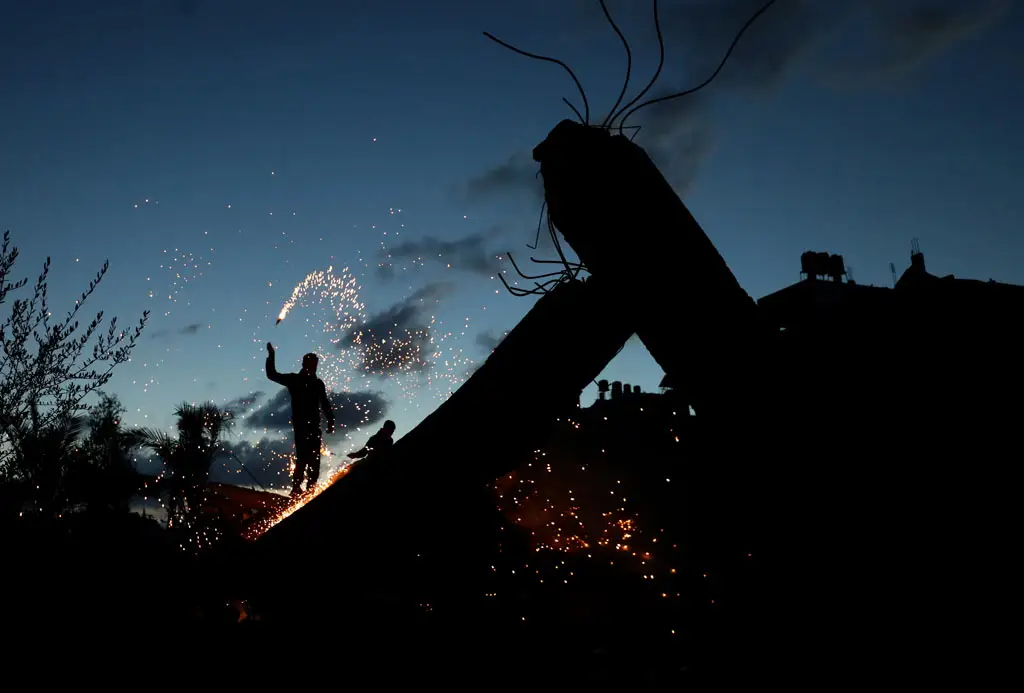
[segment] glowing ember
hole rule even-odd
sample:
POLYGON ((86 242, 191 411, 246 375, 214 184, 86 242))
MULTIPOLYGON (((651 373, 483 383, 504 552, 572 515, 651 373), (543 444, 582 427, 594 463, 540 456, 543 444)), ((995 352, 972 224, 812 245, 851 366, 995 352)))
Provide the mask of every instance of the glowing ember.
POLYGON ((495 485, 498 495, 499 509, 516 524, 530 531, 536 551, 553 551, 567 553, 606 551, 625 552, 647 562, 651 561, 651 553, 636 548, 637 538, 643 534, 638 527, 635 514, 630 512, 620 484, 602 477, 595 465, 554 464, 546 459, 545 453, 539 451, 525 467, 499 480, 495 485))

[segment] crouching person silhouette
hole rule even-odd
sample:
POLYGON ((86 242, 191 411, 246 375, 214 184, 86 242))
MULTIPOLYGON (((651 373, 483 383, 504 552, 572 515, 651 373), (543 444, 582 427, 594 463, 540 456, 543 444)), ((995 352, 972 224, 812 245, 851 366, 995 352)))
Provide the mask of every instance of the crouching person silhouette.
POLYGON ((367 458, 371 460, 380 458, 393 446, 393 434, 396 427, 393 421, 387 420, 379 430, 371 436, 362 449, 348 454, 348 457, 354 459, 367 458))
POLYGON ((268 341, 267 348, 266 372, 269 379, 288 388, 291 400, 293 430, 296 455, 292 491, 293 496, 301 493, 304 479, 307 491, 315 486, 320 475, 322 441, 321 424, 321 410, 327 421, 327 434, 333 434, 335 426, 334 414, 323 381, 315 375, 319 360, 316 354, 308 353, 303 358, 300 373, 279 373, 276 369, 274 348, 268 341))

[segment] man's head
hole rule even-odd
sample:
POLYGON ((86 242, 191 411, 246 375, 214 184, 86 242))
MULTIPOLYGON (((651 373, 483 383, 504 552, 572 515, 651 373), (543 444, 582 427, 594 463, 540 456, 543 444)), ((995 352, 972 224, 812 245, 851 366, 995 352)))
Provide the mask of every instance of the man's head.
POLYGON ((389 434, 393 434, 395 430, 396 426, 394 422, 390 420, 386 420, 383 425, 381 430, 385 431, 389 434))
POLYGON ((302 370, 311 374, 315 374, 316 372, 319 360, 318 356, 314 353, 307 353, 302 360, 302 370))

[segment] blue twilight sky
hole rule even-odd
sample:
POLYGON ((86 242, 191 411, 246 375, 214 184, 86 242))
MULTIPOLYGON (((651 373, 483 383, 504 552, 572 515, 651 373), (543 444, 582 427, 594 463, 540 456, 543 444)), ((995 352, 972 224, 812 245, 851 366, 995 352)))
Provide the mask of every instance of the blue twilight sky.
MULTIPOLYGON (((560 98, 580 99, 561 68, 512 54, 481 36, 483 29, 527 50, 555 55, 575 67, 595 113, 603 116, 619 91, 625 67, 624 51, 594 0, 401 1, 128 0, 0 2, 0 223, 21 250, 17 276, 35 277, 46 255, 52 255, 51 305, 61 315, 108 257, 111 270, 88 305, 131 325, 147 307, 153 314, 144 339, 110 384, 129 408, 131 423, 169 426, 174 405, 184 400, 226 403, 260 390, 259 408, 278 390, 262 374, 266 340, 278 345, 280 369, 296 369, 303 352, 316 348, 327 356, 331 386, 372 407, 378 392, 402 434, 432 409, 530 307, 533 299, 509 297, 496 279, 504 250, 527 252, 541 203, 529 152, 568 111, 560 98), (327 339, 322 285, 275 328, 276 313, 307 274, 330 266, 354 275, 365 319, 432 331, 433 342, 421 344, 434 366, 383 377, 365 376, 327 339)), ((633 122, 646 126, 636 140, 654 156, 748 291, 756 298, 797 280, 800 252, 811 249, 843 253, 860 283, 889 284, 891 261, 902 271, 915 235, 935 273, 1024 283, 1021 233, 1024 124, 1024 10, 1014 0, 778 0, 744 39, 719 79, 698 96, 644 109, 633 122)), ((667 59, 657 95, 702 81, 760 0, 664 0, 661 4, 667 59)), ((649 1, 609 0, 634 50, 634 84, 646 83, 658 57, 649 1)), ((641 346, 630 342, 605 375, 655 389, 662 374, 641 346)), ((264 435, 265 409, 237 434, 253 441, 264 435)))

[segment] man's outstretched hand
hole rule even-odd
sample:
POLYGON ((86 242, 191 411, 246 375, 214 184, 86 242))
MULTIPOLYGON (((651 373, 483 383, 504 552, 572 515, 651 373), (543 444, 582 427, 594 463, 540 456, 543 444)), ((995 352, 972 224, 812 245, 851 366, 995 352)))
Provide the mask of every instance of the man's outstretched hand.
POLYGON ((274 348, 270 342, 269 343, 268 341, 267 346, 268 355, 273 356, 275 352, 274 348))

